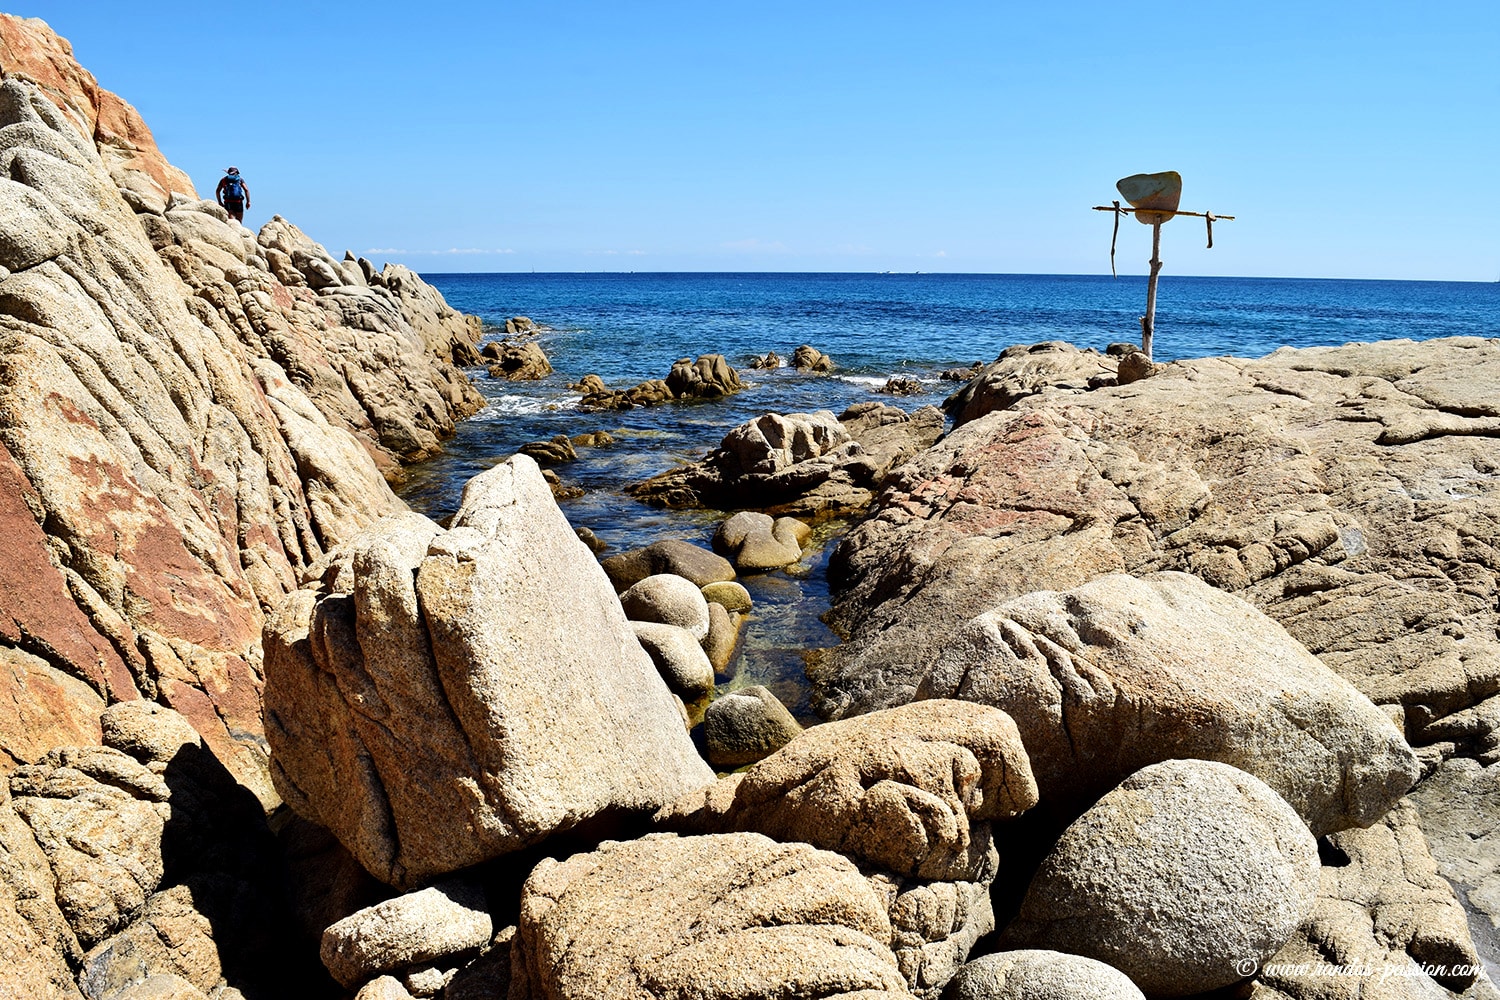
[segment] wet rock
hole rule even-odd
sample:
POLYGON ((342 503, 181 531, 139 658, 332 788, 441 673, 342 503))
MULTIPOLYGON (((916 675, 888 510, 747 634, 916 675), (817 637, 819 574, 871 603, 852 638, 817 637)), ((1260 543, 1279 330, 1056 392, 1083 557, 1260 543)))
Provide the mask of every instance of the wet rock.
POLYGON ((586 527, 575 527, 575 534, 596 556, 600 555, 609 548, 608 544, 601 539, 590 529, 586 527))
POLYGON ((671 696, 634 636, 607 579, 558 511, 534 462, 520 455, 470 481, 450 531, 412 514, 388 520, 350 547, 321 594, 303 590, 291 596, 267 629, 265 700, 275 777, 288 805, 332 830, 368 870, 392 885, 407 887, 529 845, 587 819, 608 820, 652 810, 707 780, 710 773, 692 749, 671 696), (504 623, 528 622, 521 633, 504 623))
POLYGON ((552 465, 569 463, 577 460, 578 456, 574 446, 566 435, 558 434, 548 441, 524 443, 517 451, 534 459, 541 465, 552 465))
POLYGON ((709 762, 718 770, 730 770, 757 763, 789 743, 802 732, 802 728, 781 702, 765 687, 757 685, 737 690, 716 700, 709 706, 704 719, 705 737, 709 762))
POLYGON ((742 389, 743 385, 734 369, 730 367, 722 355, 711 354, 699 357, 695 362, 685 358, 675 362, 665 381, 674 398, 710 399, 730 395, 742 389))
POLYGON ((1144 996, 1125 974, 1105 963, 1077 955, 1045 950, 998 951, 965 964, 944 993, 944 1000, 1069 1000, 1086 997, 1096 1000, 1145 1000, 1144 996))
POLYGON ((716 676, 724 674, 729 666, 738 647, 740 631, 745 615, 729 611, 721 604, 709 600, 709 632, 702 645, 716 676))
POLYGON ((723 581, 733 581, 735 574, 733 566, 722 557, 700 546, 678 539, 663 539, 647 546, 604 559, 601 564, 617 590, 624 590, 649 576, 660 574, 668 574, 684 577, 700 587, 723 581))
POLYGON ((951 381, 965 383, 977 376, 984 367, 984 363, 980 361, 974 361, 970 367, 946 369, 939 373, 939 378, 944 381, 951 381))
POLYGON ((692 635, 693 639, 700 642, 707 636, 709 623, 707 603, 699 587, 688 579, 671 574, 655 574, 633 585, 620 595, 620 602, 627 618, 634 622, 659 623, 680 627, 692 635))
POLYGON ((893 376, 874 391, 890 395, 903 396, 919 395, 925 391, 921 383, 918 379, 907 376, 893 376))
POLYGON ((388 900, 355 914, 329 927, 323 935, 321 957, 332 976, 347 988, 381 974, 438 959, 461 956, 488 943, 494 930, 482 890, 462 882, 450 881, 388 900))
POLYGON ((930 879, 985 881, 994 876, 994 859, 988 823, 1015 815, 1037 804, 1035 785, 1015 725, 999 710, 961 702, 927 701, 809 729, 750 769, 683 797, 657 818, 672 828, 706 832, 753 830, 781 840, 810 843, 900 875, 930 879))
POLYGON ((916 694, 975 701, 1002 709, 1014 720, 1025 743, 1043 800, 1066 820, 1142 766, 1175 758, 1218 760, 1249 772, 1273 787, 1318 835, 1376 821, 1403 796, 1419 776, 1416 759, 1388 718, 1353 687, 1317 660, 1275 623, 1248 604, 1185 573, 1160 573, 1141 579, 1113 574, 1066 592, 1040 591, 1006 602, 960 629, 936 660, 916 694))
POLYGON ((781 367, 783 363, 780 357, 773 350, 762 356, 753 357, 748 366, 752 369, 759 370, 774 370, 781 367))
POLYGON ((820 373, 826 373, 834 370, 835 365, 831 357, 805 343, 796 348, 791 357, 791 367, 800 372, 804 371, 820 373))
POLYGON ((753 511, 742 511, 721 522, 713 538, 715 548, 731 557, 738 572, 754 572, 780 568, 799 561, 802 555, 802 541, 812 533, 802 522, 786 517, 774 519, 768 515, 753 511))
POLYGON ((604 448, 613 447, 616 442, 615 438, 606 431, 594 431, 571 436, 570 441, 575 448, 604 448))
POLYGON ((491 377, 513 381, 532 381, 541 379, 552 373, 552 367, 542 348, 534 342, 520 343, 488 344, 482 354, 495 360, 486 367, 491 377))
POLYGON ((685 628, 674 625, 635 620, 632 625, 637 639, 648 654, 670 690, 687 702, 695 702, 713 691, 715 668, 697 638, 685 628))
POLYGON ((626 843, 607 842, 595 851, 538 863, 523 889, 510 996, 519 1000, 624 1000, 644 995, 751 1000, 790 996, 857 996, 864 1000, 910 996, 890 949, 891 928, 882 900, 848 859, 801 844, 779 844, 759 835, 744 833, 702 837, 655 835, 626 843))
MULTIPOLYGON (((552 469, 542 469, 542 477, 555 501, 561 501, 575 499, 584 496, 586 491, 581 487, 565 483, 552 469)), ((585 540, 579 534, 580 540, 585 540)))
POLYGON ((752 600, 748 591, 741 584, 731 581, 709 583, 703 586, 702 593, 709 603, 722 605, 727 611, 735 613, 748 613, 752 607, 752 600))
POLYGON ((1312 911, 1318 887, 1319 862, 1316 842, 1293 810, 1259 779, 1222 763, 1176 759, 1144 768, 1106 795, 1065 831, 1034 877, 1018 915, 1001 937, 1008 947, 1051 949, 1098 959, 1126 973, 1144 993, 1154 996, 1181 996, 1224 987, 1243 978, 1243 963, 1263 962, 1278 952, 1312 911))
POLYGON ((508 336, 527 335, 534 334, 541 331, 542 327, 526 316, 517 316, 507 319, 505 326, 505 332, 508 336))

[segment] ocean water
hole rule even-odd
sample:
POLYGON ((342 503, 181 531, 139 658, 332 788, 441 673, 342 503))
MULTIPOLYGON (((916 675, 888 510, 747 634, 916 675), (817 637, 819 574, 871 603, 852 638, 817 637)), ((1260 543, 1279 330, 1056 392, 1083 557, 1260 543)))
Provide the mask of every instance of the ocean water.
MULTIPOLYGON (((482 412, 463 425, 442 456, 416 467, 400 492, 412 507, 439 520, 455 511, 464 482, 532 441, 605 429, 618 439, 613 449, 580 450, 580 460, 555 469, 565 482, 585 488, 585 496, 560 504, 572 524, 591 528, 617 552, 673 536, 707 545, 722 512, 659 511, 623 495, 625 485, 708 452, 732 426, 765 412, 840 411, 855 402, 877 398, 909 410, 940 401, 958 385, 938 378, 944 370, 994 358, 1009 345, 1059 339, 1101 350, 1112 341, 1137 341, 1146 285, 1145 277, 906 274, 424 274, 454 307, 484 319, 487 339, 502 339, 505 318, 522 314, 550 328, 539 339, 556 372, 536 383, 491 380, 481 368, 473 372, 489 403, 482 412), (726 400, 606 413, 581 413, 567 385, 593 372, 615 389, 665 376, 676 359, 720 352, 737 368, 748 389, 726 400), (831 377, 747 369, 749 358, 773 350, 785 359, 803 342, 832 355, 839 368, 831 377), (920 396, 898 397, 873 394, 892 375, 915 377, 927 390, 920 396)), ((1154 356, 1159 360, 1219 355, 1258 357, 1284 345, 1311 346, 1404 337, 1417 340, 1454 335, 1500 336, 1500 283, 1467 283, 1179 277, 1164 273, 1159 283, 1154 356)), ((805 652, 838 642, 817 617, 827 608, 826 544, 815 547, 798 567, 745 580, 757 603, 732 675, 720 689, 765 682, 805 721, 811 721, 802 673, 805 652)), ((844 526, 820 525, 819 541, 835 538, 844 526)))

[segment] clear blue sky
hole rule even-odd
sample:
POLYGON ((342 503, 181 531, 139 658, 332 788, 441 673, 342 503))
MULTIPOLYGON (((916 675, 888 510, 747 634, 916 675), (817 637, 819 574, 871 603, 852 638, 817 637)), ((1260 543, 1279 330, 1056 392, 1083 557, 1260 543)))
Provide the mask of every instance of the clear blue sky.
MULTIPOLYGON (((48 20, 102 84, 138 106, 168 157, 209 194, 227 163, 240 166, 253 190, 252 226, 279 212, 331 249, 405 262, 420 270, 894 270, 1056 273, 1107 273, 1110 218, 1087 210, 1114 197, 1113 181, 1129 173, 1175 169, 1185 176, 1183 208, 1233 214, 1206 251, 1199 222, 1177 219, 1163 230, 1167 273, 1481 280, 1500 277, 1500 0, 1411 3, 1139 3, 1149 20, 1135 24, 1125 4, 1066 2, 651 2, 214 3, 16 0, 11 12, 48 20)), ((1121 273, 1144 273, 1150 230, 1128 221, 1121 235, 1121 273)))

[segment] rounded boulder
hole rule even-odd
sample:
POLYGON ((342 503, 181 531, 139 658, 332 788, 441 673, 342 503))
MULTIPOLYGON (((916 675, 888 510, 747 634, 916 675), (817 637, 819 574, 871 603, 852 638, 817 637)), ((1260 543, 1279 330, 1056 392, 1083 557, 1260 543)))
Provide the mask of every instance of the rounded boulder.
POLYGON ((1125 972, 1146 995, 1167 997, 1198 993, 1229 985, 1279 951, 1314 908, 1320 867, 1316 840, 1294 810, 1261 780, 1226 764, 1201 760, 1170 760, 1139 770, 1110 792, 1066 829, 1035 875, 1017 917, 1002 937, 1007 946, 1053 949, 1096 959, 1125 972))
POLYGON ((672 574, 657 574, 645 578, 627 589, 619 598, 627 618, 632 621, 673 625, 687 630, 700 642, 707 636, 709 627, 709 613, 706 600, 698 586, 686 578, 672 574))
POLYGON ((1094 1000, 1144 1000, 1143 994, 1125 974, 1105 963, 1080 956, 1045 950, 1019 950, 986 955, 964 965, 943 993, 943 1000, 1074 1000, 1079 997, 1094 1000))

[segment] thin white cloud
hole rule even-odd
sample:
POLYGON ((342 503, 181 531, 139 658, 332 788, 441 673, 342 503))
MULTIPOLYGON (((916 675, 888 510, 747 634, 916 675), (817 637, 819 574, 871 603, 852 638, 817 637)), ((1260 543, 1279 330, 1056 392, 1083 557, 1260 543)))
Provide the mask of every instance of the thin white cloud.
POLYGON ((371 248, 362 252, 366 254, 432 255, 507 255, 517 253, 514 249, 457 248, 418 250, 395 248, 371 248))

